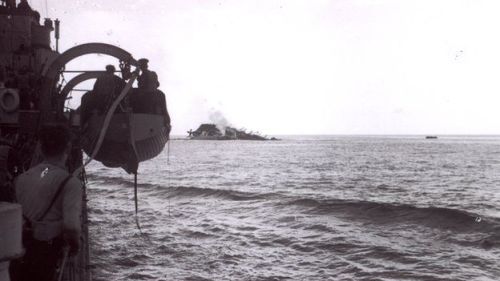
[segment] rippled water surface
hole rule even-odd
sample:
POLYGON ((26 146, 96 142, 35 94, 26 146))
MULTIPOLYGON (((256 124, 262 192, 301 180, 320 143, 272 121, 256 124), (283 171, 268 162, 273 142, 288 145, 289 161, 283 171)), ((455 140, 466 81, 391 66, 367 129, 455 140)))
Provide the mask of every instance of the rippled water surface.
POLYGON ((173 140, 161 156, 140 165, 139 174, 139 217, 142 235, 135 224, 133 195, 133 178, 122 171, 93 164, 88 168, 91 245, 94 280, 500 280, 500 137, 442 137, 437 140, 427 140, 421 137, 323 137, 289 137, 273 142, 247 141, 201 141, 173 140))

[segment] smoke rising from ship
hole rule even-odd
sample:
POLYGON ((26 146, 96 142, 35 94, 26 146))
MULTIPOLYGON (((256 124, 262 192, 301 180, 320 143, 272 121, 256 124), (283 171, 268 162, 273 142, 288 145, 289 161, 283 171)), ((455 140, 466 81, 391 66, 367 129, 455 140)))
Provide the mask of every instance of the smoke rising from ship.
POLYGON ((219 129, 221 133, 224 133, 226 128, 226 127, 230 126, 230 124, 221 111, 216 110, 216 111, 211 112, 209 116, 209 121, 210 119, 211 123, 215 124, 218 129, 219 129))

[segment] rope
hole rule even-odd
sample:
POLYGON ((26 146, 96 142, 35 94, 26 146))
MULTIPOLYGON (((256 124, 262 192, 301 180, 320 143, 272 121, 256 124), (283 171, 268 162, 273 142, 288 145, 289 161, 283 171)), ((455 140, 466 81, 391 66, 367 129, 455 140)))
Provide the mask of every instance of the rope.
POLYGON ((135 212, 135 217, 136 225, 142 235, 142 230, 139 223, 138 214, 138 201, 137 184, 137 171, 135 171, 134 176, 134 194, 135 212))
POLYGON ((134 193, 135 213, 135 219, 136 225, 139 231, 141 238, 145 238, 143 239, 147 242, 151 242, 150 238, 146 234, 142 232, 142 229, 139 222, 138 211, 138 192, 137 175, 137 171, 135 171, 134 174, 134 193))
MULTIPOLYGON (((107 113, 111 108, 112 105, 114 101, 113 100, 113 96, 110 96, 105 102, 106 107, 104 111, 107 113)), ((98 141, 98 137, 92 140, 92 144, 91 147, 96 148, 96 145, 98 141)), ((85 161, 86 162, 88 161, 86 160, 93 161, 88 159, 90 159, 90 157, 87 157, 85 161)), ((114 93, 115 89, 115 86, 114 86, 111 92, 114 93)), ((101 128, 104 124, 104 121, 106 120, 103 120, 101 124, 101 128)), ((121 109, 121 102, 119 105, 121 109)))
MULTIPOLYGON (((144 234, 140 226, 138 214, 138 186, 137 182, 138 166, 135 167, 134 176, 134 193, 135 215, 135 219, 136 225, 142 237, 144 234)), ((134 137, 132 127, 132 116, 131 112, 127 112, 127 116, 129 124, 130 131, 129 139, 129 143, 132 147, 132 149, 135 155, 135 160, 137 165, 137 155, 138 155, 136 146, 135 145, 134 137)))

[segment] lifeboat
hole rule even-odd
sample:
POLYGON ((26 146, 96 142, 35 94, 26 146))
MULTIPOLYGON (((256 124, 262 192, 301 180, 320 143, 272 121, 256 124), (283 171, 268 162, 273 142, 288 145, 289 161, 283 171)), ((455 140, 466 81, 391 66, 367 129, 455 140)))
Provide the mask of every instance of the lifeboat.
POLYGON ((127 95, 114 112, 106 129, 102 143, 96 152, 97 141, 105 125, 105 120, 109 103, 103 99, 103 93, 92 91, 87 92, 82 98, 80 109, 80 116, 82 132, 81 146, 87 155, 94 155, 93 158, 108 167, 120 167, 129 173, 136 173, 139 162, 151 159, 160 154, 169 138, 170 130, 170 118, 166 106, 165 95, 159 90, 143 90, 134 88, 129 91, 127 95))
POLYGON ((81 82, 97 78, 96 83, 104 75, 103 71, 72 71, 66 70, 66 64, 74 59, 90 54, 102 54, 111 56, 119 60, 122 76, 118 82, 120 90, 116 91, 115 85, 109 85, 111 80, 101 79, 101 86, 87 92, 82 98, 80 107, 75 111, 69 111, 69 117, 72 125, 80 126, 80 144, 85 153, 90 156, 82 168, 93 160, 97 160, 109 167, 121 167, 129 173, 137 174, 137 169, 140 162, 150 159, 160 154, 169 139, 170 129, 170 118, 166 106, 165 95, 157 88, 159 84, 155 73, 147 70, 147 59, 135 60, 130 53, 116 46, 102 43, 88 43, 73 47, 58 56, 49 64, 45 66, 41 74, 41 83, 39 91, 39 114, 37 127, 65 118, 62 114, 65 110, 64 103, 69 99, 68 94, 81 82), (63 85, 59 76, 66 72, 83 72, 68 81, 63 85), (131 88, 137 78, 139 88, 131 88), (130 66, 135 66, 136 70, 131 73, 130 66))

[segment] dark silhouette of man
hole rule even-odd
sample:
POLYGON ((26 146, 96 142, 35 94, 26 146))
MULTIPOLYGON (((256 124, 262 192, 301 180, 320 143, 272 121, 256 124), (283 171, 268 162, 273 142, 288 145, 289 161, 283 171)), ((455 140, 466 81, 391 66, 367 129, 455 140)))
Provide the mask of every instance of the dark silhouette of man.
POLYGON ((17 5, 17 9, 20 13, 30 15, 33 11, 29 4, 27 0, 21 0, 19 4, 17 5))
POLYGON ((32 237, 24 237, 26 252, 21 262, 17 263, 12 272, 13 280, 34 280, 43 281, 54 280, 58 260, 62 257, 62 251, 65 244, 69 246, 69 254, 74 255, 79 251, 81 228, 82 185, 81 181, 70 175, 66 168, 65 163, 71 150, 70 133, 66 127, 58 125, 59 126, 45 126, 38 134, 44 161, 19 176, 15 181, 16 199, 22 205, 24 218, 32 227, 32 237))
POLYGON ((98 108, 101 113, 105 111, 108 105, 119 95, 126 84, 120 77, 114 74, 116 69, 113 65, 106 65, 106 72, 102 76, 98 77, 94 85, 93 90, 94 96, 93 101, 91 107, 98 108))
POLYGON ((107 65, 105 73, 101 76, 97 78, 93 88, 93 92, 98 95, 111 96, 115 95, 117 93, 119 94, 126 84, 121 78, 114 74, 116 69, 113 65, 107 65))
POLYGON ((142 89, 148 91, 152 90, 156 90, 160 85, 156 72, 148 70, 148 60, 144 58, 138 60, 139 67, 141 71, 141 75, 138 78, 138 85, 139 89, 142 89))

